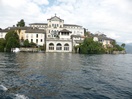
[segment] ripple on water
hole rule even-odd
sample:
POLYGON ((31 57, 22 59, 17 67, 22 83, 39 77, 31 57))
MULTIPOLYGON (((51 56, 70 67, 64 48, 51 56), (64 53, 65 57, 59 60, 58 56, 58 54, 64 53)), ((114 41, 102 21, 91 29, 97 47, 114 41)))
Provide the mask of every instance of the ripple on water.
POLYGON ((15 54, 1 54, 0 52, 1 57, 0 58, 1 63, 0 64, 0 82, 8 88, 8 94, 12 94, 16 96, 23 97, 28 97, 31 99, 86 99, 131 99, 132 97, 132 85, 131 87, 132 80, 131 76, 132 74, 131 59, 132 55, 97 55, 84 55, 68 53, 20 53, 22 52, 15 54))

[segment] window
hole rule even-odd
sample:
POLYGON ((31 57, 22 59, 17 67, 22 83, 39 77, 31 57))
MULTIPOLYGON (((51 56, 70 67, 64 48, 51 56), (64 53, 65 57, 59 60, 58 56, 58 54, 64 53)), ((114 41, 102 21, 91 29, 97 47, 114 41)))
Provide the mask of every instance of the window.
POLYGON ((50 37, 50 35, 47 36, 50 37))
POLYGON ((106 40, 106 44, 109 44, 108 40, 106 40))
POLYGON ((31 42, 33 42, 33 39, 31 39, 31 42))
POLYGON ((103 42, 102 38, 101 40, 100 38, 99 42, 103 42))
POLYGON ((38 43, 38 39, 36 39, 36 43, 38 43))
POLYGON ((65 44, 64 46, 64 50, 67 51, 69 50, 69 44, 65 44))
POLYGON ((40 41, 41 42, 43 42, 42 38, 40 41))
POLYGON ((55 29, 56 27, 56 23, 54 27, 55 29))
POLYGON ((51 43, 49 45, 49 50, 54 50, 54 45, 55 44, 51 43))
POLYGON ((36 34, 36 38, 38 38, 38 34, 36 34))
POLYGON ((59 42, 56 47, 56 50, 62 50, 62 46, 59 42))

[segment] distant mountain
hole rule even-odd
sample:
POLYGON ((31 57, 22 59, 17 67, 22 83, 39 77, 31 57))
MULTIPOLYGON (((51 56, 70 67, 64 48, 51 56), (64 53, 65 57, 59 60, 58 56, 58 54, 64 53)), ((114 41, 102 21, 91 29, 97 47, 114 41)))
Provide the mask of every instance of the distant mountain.
POLYGON ((126 44, 125 48, 127 53, 132 53, 132 43, 128 43, 130 44, 126 44))

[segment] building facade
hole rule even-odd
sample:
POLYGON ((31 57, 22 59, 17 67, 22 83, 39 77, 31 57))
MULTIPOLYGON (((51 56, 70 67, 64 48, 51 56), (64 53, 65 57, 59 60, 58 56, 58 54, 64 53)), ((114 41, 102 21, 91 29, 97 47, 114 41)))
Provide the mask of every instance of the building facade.
POLYGON ((102 43, 102 44, 105 48, 109 47, 113 47, 112 42, 115 41, 115 40, 107 37, 106 35, 102 34, 95 34, 93 37, 93 41, 96 41, 102 43))
POLYGON ((55 15, 56 16, 49 18, 51 19, 47 19, 47 23, 33 23, 29 24, 31 28, 32 27, 35 28, 44 29, 46 32, 46 52, 72 52, 74 50, 74 46, 75 46, 80 43, 73 40, 77 40, 76 39, 80 41, 82 41, 84 38, 84 28, 82 26, 78 25, 68 24, 64 24, 64 20, 60 18, 55 15), (76 37, 78 37, 82 39, 78 39, 76 37))
POLYGON ((45 44, 45 37, 46 31, 41 29, 29 27, 9 27, 3 30, 0 30, 0 38, 5 38, 5 34, 6 35, 8 31, 14 31, 18 34, 20 41, 28 40, 29 42, 33 42, 37 44, 35 45, 42 46, 45 44))

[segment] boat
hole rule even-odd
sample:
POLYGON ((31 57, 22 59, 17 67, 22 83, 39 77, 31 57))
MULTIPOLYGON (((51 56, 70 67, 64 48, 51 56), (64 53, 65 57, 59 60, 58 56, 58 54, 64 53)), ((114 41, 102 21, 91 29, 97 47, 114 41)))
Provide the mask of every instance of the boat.
POLYGON ((19 48, 15 48, 11 51, 14 52, 20 52, 20 49, 19 48))

